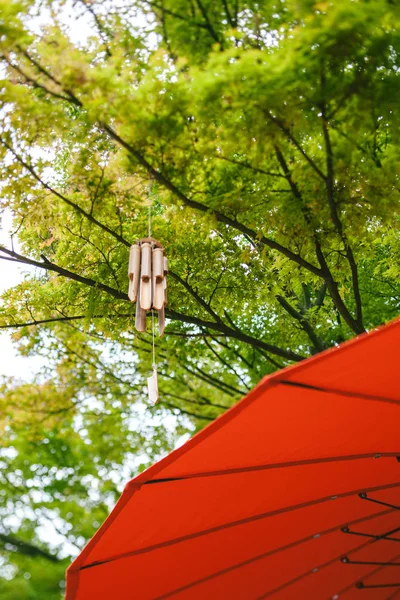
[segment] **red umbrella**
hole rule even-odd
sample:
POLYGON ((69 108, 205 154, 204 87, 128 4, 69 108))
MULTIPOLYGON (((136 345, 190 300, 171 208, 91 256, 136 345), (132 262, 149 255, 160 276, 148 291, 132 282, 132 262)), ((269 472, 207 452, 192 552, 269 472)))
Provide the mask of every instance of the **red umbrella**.
POLYGON ((271 597, 275 600, 390 599, 400 593, 400 439, 400 320, 268 377, 235 406, 177 450, 129 482, 112 513, 67 572, 67 600, 155 599, 198 600, 258 600, 271 597))

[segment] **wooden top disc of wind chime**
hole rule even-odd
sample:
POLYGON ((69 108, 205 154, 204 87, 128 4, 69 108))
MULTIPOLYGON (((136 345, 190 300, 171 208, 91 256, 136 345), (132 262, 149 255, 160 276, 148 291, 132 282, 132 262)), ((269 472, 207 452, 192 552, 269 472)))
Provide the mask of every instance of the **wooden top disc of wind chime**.
POLYGON ((153 360, 153 375, 148 380, 148 391, 150 400, 155 404, 158 399, 157 368, 155 362, 154 337, 154 311, 158 312, 158 325, 160 338, 163 334, 165 327, 165 308, 167 301, 167 287, 166 276, 168 272, 168 261, 164 254, 164 246, 151 236, 137 241, 130 249, 128 273, 129 281, 128 296, 130 300, 136 304, 135 328, 140 332, 146 332, 146 316, 148 311, 152 312, 153 360))

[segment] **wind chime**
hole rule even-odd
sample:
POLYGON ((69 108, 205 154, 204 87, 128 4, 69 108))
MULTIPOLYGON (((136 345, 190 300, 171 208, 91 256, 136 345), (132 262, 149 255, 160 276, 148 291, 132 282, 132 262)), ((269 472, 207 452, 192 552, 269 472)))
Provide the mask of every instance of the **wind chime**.
POLYGON ((165 327, 165 308, 167 301, 167 285, 166 278, 168 271, 168 261, 164 254, 164 248, 161 243, 151 236, 151 207, 149 202, 149 236, 138 240, 130 249, 128 273, 129 281, 128 296, 132 303, 136 303, 135 327, 138 332, 146 332, 147 313, 151 310, 153 361, 153 375, 147 379, 149 399, 154 405, 158 400, 158 378, 155 354, 155 334, 154 311, 158 312, 158 321, 159 337, 163 335, 165 327))

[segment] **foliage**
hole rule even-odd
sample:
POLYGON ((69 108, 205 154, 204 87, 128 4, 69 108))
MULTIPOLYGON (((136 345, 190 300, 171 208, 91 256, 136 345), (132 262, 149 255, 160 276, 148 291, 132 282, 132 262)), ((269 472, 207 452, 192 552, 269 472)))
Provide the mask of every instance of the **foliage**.
POLYGON ((223 412, 267 374, 392 319, 399 313, 399 247, 398 116, 395 108, 399 92, 399 15, 396 3, 382 0, 338 0, 334 2, 225 0, 75 0, 4 0, 0 1, 1 108, 3 120, 0 133, 2 207, 14 216, 13 244, 0 248, 0 258, 27 265, 26 280, 4 294, 0 327, 10 330, 22 354, 43 354, 47 365, 34 382, 5 381, 1 397, 0 511, 7 516, 0 534, 3 556, 0 598, 58 598, 64 566, 99 526, 128 478, 223 412), (167 335, 157 343, 161 396, 158 407, 147 406, 145 383, 151 367, 151 337, 134 331, 134 311, 127 298, 127 259, 130 244, 147 233, 148 200, 152 205, 152 234, 165 244, 170 263, 167 335))

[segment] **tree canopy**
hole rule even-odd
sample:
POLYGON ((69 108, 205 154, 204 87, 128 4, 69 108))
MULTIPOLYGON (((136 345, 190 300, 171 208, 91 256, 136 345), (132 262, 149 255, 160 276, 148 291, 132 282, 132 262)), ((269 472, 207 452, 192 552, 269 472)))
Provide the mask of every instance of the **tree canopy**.
POLYGON ((391 0, 339 0, 324 2, 289 0, 0 0, 1 209, 14 215, 9 246, 0 246, 0 258, 27 266, 25 280, 3 294, 0 327, 11 332, 21 354, 45 356, 45 368, 33 381, 9 378, 3 382, 0 400, 0 549, 0 599, 59 599, 66 565, 102 522, 129 478, 226 410, 266 375, 388 321, 400 313, 399 175, 398 171, 399 9, 391 0), (134 308, 127 298, 129 245, 147 234, 148 204, 152 204, 152 234, 164 244, 170 265, 166 334, 157 344, 161 402, 155 407, 147 405, 146 380, 151 368, 151 336, 134 330, 134 308))

